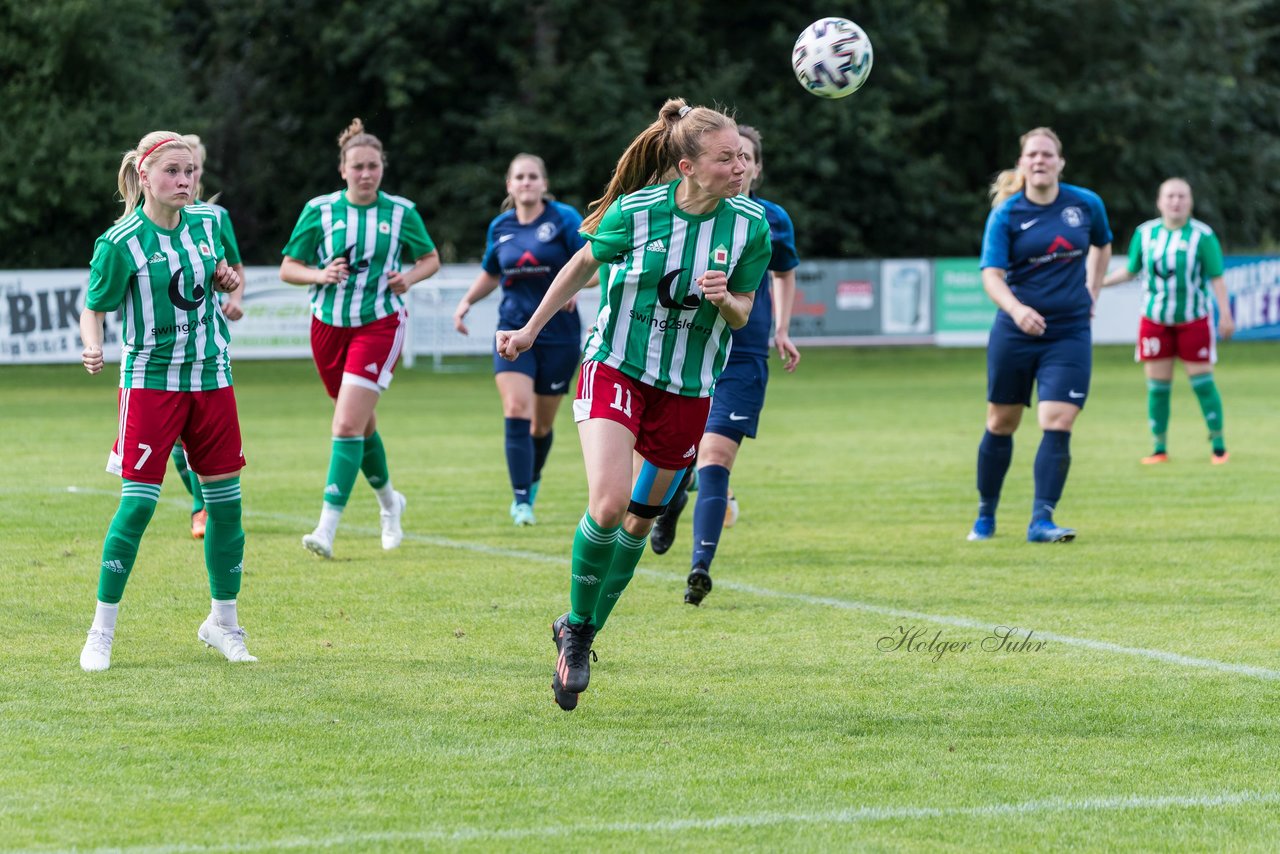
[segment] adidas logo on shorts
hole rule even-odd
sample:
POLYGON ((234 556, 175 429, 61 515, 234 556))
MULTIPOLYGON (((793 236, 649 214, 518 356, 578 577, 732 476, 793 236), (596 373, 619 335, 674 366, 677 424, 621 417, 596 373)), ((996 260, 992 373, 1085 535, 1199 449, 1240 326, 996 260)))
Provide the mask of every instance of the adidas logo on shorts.
POLYGON ((696 453, 696 446, 691 446, 689 450, 683 455, 683 458, 686 459, 693 457, 696 453))
POLYGON ((663 240, 661 239, 655 239, 647 244, 644 251, 658 253, 666 253, 667 249, 663 240))

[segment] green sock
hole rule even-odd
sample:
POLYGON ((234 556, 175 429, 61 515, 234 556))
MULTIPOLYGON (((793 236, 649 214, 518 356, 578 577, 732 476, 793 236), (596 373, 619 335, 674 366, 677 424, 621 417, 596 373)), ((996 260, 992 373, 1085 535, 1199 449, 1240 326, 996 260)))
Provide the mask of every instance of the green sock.
POLYGON ((1223 421, 1222 402, 1211 372, 1191 377, 1190 382, 1198 401, 1207 427, 1213 450, 1217 455, 1225 452, 1225 442, 1223 434, 1223 421))
POLYGON ((1167 434, 1171 405, 1171 381, 1164 380, 1148 379, 1147 383, 1148 393, 1148 405, 1149 425, 1154 441, 1154 453, 1167 453, 1167 434))
POLYGON ((200 483, 197 475, 193 471, 191 475, 189 488, 193 498, 192 509, 193 515, 201 510, 205 509, 206 502, 204 496, 204 486, 200 483))
POLYGON ((621 527, 603 528, 593 521, 588 513, 584 513, 575 534, 572 553, 570 596, 571 606, 569 621, 578 624, 590 621, 595 611, 600 594, 603 580, 607 577, 613 558, 616 543, 621 527))
POLYGON ((111 523, 103 545, 98 592, 98 601, 109 604, 116 604, 121 600, 124 589, 136 558, 141 538, 155 510, 160 491, 160 485, 136 482, 125 479, 122 483, 120 503, 111 523))
POLYGON ((175 443, 171 453, 171 458, 174 464, 175 469, 181 480, 185 489, 192 494, 192 483, 196 481, 196 476, 189 469, 187 463, 184 448, 180 443, 175 443))
POLYGON ((360 467, 371 487, 376 490, 381 488, 389 482, 389 471, 384 447, 379 434, 375 430, 373 434, 363 439, 363 454, 360 467))
POLYGON ((620 528, 612 561, 595 608, 592 621, 598 631, 603 628, 608 617, 624 590, 632 579, 637 565, 644 552, 648 536, 637 537, 620 528))
POLYGON ((212 597, 216 600, 235 600, 239 592, 243 566, 245 535, 241 524, 242 512, 240 480, 238 476, 204 485, 208 521, 204 542, 206 564, 212 597))
POLYGON ((360 469, 365 440, 362 436, 348 437, 333 436, 331 457, 324 497, 324 502, 339 508, 344 508, 348 500, 360 469))

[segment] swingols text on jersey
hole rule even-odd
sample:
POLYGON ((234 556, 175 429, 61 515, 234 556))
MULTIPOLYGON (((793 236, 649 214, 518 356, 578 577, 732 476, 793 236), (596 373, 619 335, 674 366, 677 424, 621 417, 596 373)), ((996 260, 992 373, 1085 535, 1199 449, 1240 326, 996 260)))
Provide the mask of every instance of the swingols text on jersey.
POLYGON ((1213 230, 1203 222, 1191 218, 1181 229, 1169 230, 1159 218, 1141 224, 1133 236, 1129 250, 1128 271, 1132 274, 1144 274, 1146 293, 1143 314, 1153 322, 1164 325, 1178 325, 1200 319, 1210 313, 1210 280, 1224 274, 1224 265, 1221 247, 1213 230))
POLYGON ((282 254, 324 268, 338 255, 346 255, 349 265, 349 277, 336 284, 310 286, 311 309, 314 317, 330 325, 344 327, 362 326, 396 313, 403 305, 403 298, 389 289, 387 273, 401 270, 401 250, 408 250, 411 261, 429 253, 435 248, 413 201, 379 191, 377 200, 369 205, 354 205, 346 199, 345 190, 312 199, 303 210, 282 254))
POLYGON ((751 355, 769 357, 769 342, 773 329, 773 304, 768 271, 786 272, 798 266, 799 260, 795 244, 794 226, 789 216, 781 206, 752 194, 751 199, 763 206, 770 231, 771 255, 768 267, 757 290, 754 304, 746 325, 732 332, 732 353, 738 356, 751 355))
MULTIPOLYGON (((1034 204, 1020 191, 990 212, 986 223, 980 267, 1006 269, 1006 281, 1019 301, 1034 309, 1046 319, 1046 336, 1051 336, 1089 325, 1092 303, 1086 284, 1086 266, 1089 247, 1109 245, 1113 237, 1100 196, 1086 188, 1060 183, 1058 197, 1049 205, 1034 204)), ((996 322, 1017 329, 1011 318, 1000 310, 996 322)))
POLYGON ((770 258, 769 228, 763 207, 744 196, 721 200, 710 214, 695 215, 679 210, 674 198, 678 181, 648 187, 620 198, 609 207, 595 234, 584 234, 596 259, 607 265, 601 272, 603 294, 601 307, 586 348, 585 359, 602 362, 639 381, 668 392, 693 397, 708 397, 732 346, 729 327, 714 304, 703 298, 695 281, 711 269, 727 272, 729 291, 745 294, 757 290, 770 258))
POLYGON ((178 227, 164 230, 149 220, 140 207, 96 240, 85 306, 92 311, 108 313, 121 309, 122 358, 120 387, 175 391, 206 391, 232 385, 228 346, 231 335, 215 294, 212 276, 223 253, 216 211, 205 204, 191 204, 180 210, 178 227))
MULTIPOLYGON (((503 212, 490 223, 482 266, 489 274, 499 278, 502 290, 498 330, 521 329, 535 311, 556 275, 583 243, 578 231, 583 219, 573 207, 553 201, 547 201, 545 209, 538 218, 527 224, 520 224, 514 210, 503 212)), ((577 312, 560 311, 551 318, 538 336, 537 344, 579 346, 581 342, 581 326, 577 312)))

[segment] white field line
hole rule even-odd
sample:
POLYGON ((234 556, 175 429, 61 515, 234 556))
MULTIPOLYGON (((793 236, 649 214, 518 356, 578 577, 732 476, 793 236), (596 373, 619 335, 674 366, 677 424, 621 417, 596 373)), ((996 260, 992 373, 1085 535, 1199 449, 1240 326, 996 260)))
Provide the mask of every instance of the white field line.
MULTIPOLYGON (((574 837, 581 840, 605 834, 662 834, 793 825, 849 825, 891 821, 921 821, 963 819, 996 820, 1048 814, 1077 814, 1161 810, 1201 810, 1280 804, 1280 792, 1232 791, 1206 795, 1124 796, 1077 799, 1054 798, 968 807, 878 806, 850 807, 836 810, 795 813, 774 812, 694 818, 591 824, 564 824, 522 828, 431 828, 415 831, 382 831, 315 837, 287 837, 271 840, 214 845, 176 844, 89 849, 92 854, 202 854, 206 852, 246 852, 264 850, 343 848, 391 843, 446 843, 574 837)), ((35 853, 58 849, 26 849, 35 853)))
MULTIPOLYGON (((1184 655, 1177 653, 1037 630, 1034 636, 1039 640, 1115 654, 1144 658, 1182 667, 1213 671, 1280 682, 1280 670, 1184 655)), ((967 617, 936 614, 840 598, 817 596, 798 592, 774 590, 736 582, 716 580, 717 587, 762 597, 822 606, 979 630, 989 632, 999 624, 967 617)), ((528 551, 495 547, 480 543, 406 532, 405 539, 432 545, 506 558, 565 566, 567 559, 528 551)), ((293 515, 254 511, 246 516, 296 523, 302 531, 311 524, 310 520, 293 515)), ((685 576, 641 567, 636 573, 668 582, 682 583, 685 576)), ((70 486, 66 491, 78 494, 118 497, 118 492, 70 486)), ((378 530, 352 525, 345 530, 363 534, 378 534, 378 530)), ((165 503, 184 506, 190 505, 178 498, 165 503)), ((998 625, 1018 626, 1017 622, 1006 622, 998 625)))

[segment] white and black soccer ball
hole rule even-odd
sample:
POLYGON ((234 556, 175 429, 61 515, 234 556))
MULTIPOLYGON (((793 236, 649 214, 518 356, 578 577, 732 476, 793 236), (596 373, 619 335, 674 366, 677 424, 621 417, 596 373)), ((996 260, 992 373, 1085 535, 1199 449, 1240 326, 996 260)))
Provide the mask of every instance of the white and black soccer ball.
POLYGON ((834 99, 843 98, 856 92, 867 80, 873 64, 873 50, 869 36, 855 23, 844 18, 828 17, 813 22, 800 33, 793 47, 793 68, 798 81, 812 94, 823 98, 834 99))

